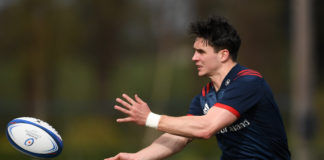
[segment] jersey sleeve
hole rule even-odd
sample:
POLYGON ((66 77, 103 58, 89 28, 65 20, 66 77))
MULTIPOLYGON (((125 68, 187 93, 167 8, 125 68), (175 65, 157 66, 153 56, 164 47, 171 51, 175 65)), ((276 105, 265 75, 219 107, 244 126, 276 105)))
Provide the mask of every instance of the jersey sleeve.
POLYGON ((200 105, 200 100, 201 94, 200 94, 196 96, 192 99, 189 109, 189 110, 187 114, 188 115, 203 115, 203 113, 202 109, 200 105))
POLYGON ((264 94, 262 88, 263 78, 261 78, 254 76, 245 76, 237 79, 232 82, 226 89, 224 93, 223 98, 218 101, 214 106, 226 109, 231 112, 238 117, 239 117, 254 106, 261 98, 264 94))

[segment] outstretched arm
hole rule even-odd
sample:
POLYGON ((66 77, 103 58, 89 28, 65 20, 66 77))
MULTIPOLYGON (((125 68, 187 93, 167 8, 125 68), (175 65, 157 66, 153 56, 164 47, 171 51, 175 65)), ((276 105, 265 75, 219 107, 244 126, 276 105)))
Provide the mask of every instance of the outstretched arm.
MULTIPOLYGON (((207 139, 223 128, 233 123, 237 118, 233 113, 225 109, 216 106, 211 108, 206 115, 202 116, 193 116, 173 117, 164 115, 156 117, 154 115, 152 120, 154 121, 153 126, 159 130, 165 132, 176 135, 192 138, 202 138, 207 139)), ((124 93, 122 96, 127 100, 127 102, 119 98, 116 99, 117 102, 125 107, 123 107, 116 105, 115 108, 129 116, 124 118, 117 119, 117 122, 133 122, 139 125, 147 125, 149 120, 148 115, 152 115, 150 109, 147 104, 136 95, 134 100, 124 93)), ((151 124, 149 126, 153 127, 151 124)))
POLYGON ((179 136, 166 133, 162 135, 157 139, 149 146, 135 153, 120 153, 113 157, 105 159, 106 160, 158 160, 166 158, 178 152, 182 149, 190 142, 189 138, 179 136))
POLYGON ((183 136, 187 137, 196 138, 208 139, 214 135, 219 131, 225 127, 233 123, 237 118, 234 114, 227 110, 222 108, 216 107, 212 107, 205 116, 190 116, 174 117, 170 116, 162 115, 158 125, 158 130, 169 133, 183 136))

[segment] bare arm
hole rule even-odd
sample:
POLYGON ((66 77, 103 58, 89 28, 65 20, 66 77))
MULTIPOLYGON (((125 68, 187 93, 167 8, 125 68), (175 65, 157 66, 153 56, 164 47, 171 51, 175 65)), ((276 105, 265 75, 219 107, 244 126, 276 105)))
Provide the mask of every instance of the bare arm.
POLYGON ((179 136, 166 133, 162 135, 157 139, 149 146, 135 153, 120 153, 114 157, 108 158, 104 160, 158 160, 166 158, 178 152, 182 149, 190 142, 189 138, 179 136))
POLYGON ((165 133, 157 139, 149 146, 138 152, 139 155, 142 155, 143 159, 162 159, 170 156, 178 152, 184 148, 191 140, 188 138, 171 134, 165 133), (150 155, 150 158, 143 158, 147 156, 148 155, 150 155))
POLYGON ((160 120, 158 127, 158 130, 169 133, 177 135, 194 138, 199 138, 208 139, 221 129, 233 123, 237 118, 234 114, 222 108, 216 107, 212 107, 205 116, 192 116, 174 117, 163 115, 160 120))
MULTIPOLYGON (((158 130, 169 133, 186 137, 193 138, 202 138, 207 139, 223 128, 233 123, 238 118, 234 114, 227 110, 219 107, 212 107, 205 116, 192 116, 174 117, 163 115, 160 120, 158 124, 158 130)), ((133 122, 139 125, 145 125, 145 123, 149 113, 151 112, 147 104, 136 95, 134 100, 124 93, 123 96, 128 102, 125 101, 119 98, 118 97, 116 101, 123 105, 125 107, 121 107, 117 105, 114 108, 128 115, 128 117, 124 118, 117 119, 117 122, 133 122)))

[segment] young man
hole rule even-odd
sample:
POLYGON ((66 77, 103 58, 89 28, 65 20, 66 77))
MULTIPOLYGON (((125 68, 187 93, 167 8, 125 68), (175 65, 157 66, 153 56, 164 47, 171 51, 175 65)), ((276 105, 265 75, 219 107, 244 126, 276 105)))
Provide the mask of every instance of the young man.
POLYGON ((212 17, 205 21, 199 21, 191 25, 191 31, 196 37, 193 47, 195 51, 192 59, 197 67, 199 76, 206 76, 211 80, 193 100, 190 106, 188 116, 178 117, 174 117, 152 113, 148 105, 136 95, 134 99, 125 94, 121 95, 125 100, 118 98, 115 100, 122 106, 114 105, 115 109, 125 113, 128 117, 117 119, 117 122, 133 122, 139 125, 145 125, 161 131, 165 133, 154 141, 151 145, 135 153, 121 153, 105 160, 153 160, 166 158, 176 153, 186 146, 192 139, 199 138, 208 139, 216 134, 219 146, 222 151, 221 160, 227 160, 238 159, 243 160, 252 159, 275 160, 285 160, 290 159, 290 154, 287 143, 287 139, 283 124, 278 107, 274 100, 272 92, 270 88, 260 73, 242 66, 236 62, 237 56, 241 41, 239 36, 235 29, 223 18, 219 17, 212 17))

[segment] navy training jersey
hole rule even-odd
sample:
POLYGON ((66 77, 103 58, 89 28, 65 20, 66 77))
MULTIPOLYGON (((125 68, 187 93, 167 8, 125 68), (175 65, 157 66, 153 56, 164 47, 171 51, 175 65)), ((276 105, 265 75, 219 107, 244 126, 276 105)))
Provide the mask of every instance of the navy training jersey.
POLYGON ((235 115, 238 119, 232 124, 219 131, 216 135, 220 149, 222 150, 221 160, 228 160, 237 159, 244 160, 251 159, 274 160, 290 160, 290 153, 288 148, 287 139, 279 109, 274 99, 271 89, 260 73, 237 64, 231 70, 224 79, 219 90, 216 92, 212 84, 213 83, 208 83, 203 89, 201 93, 192 100, 189 110, 188 115, 197 115, 197 116, 206 114, 211 107, 220 107, 229 111, 235 115))

